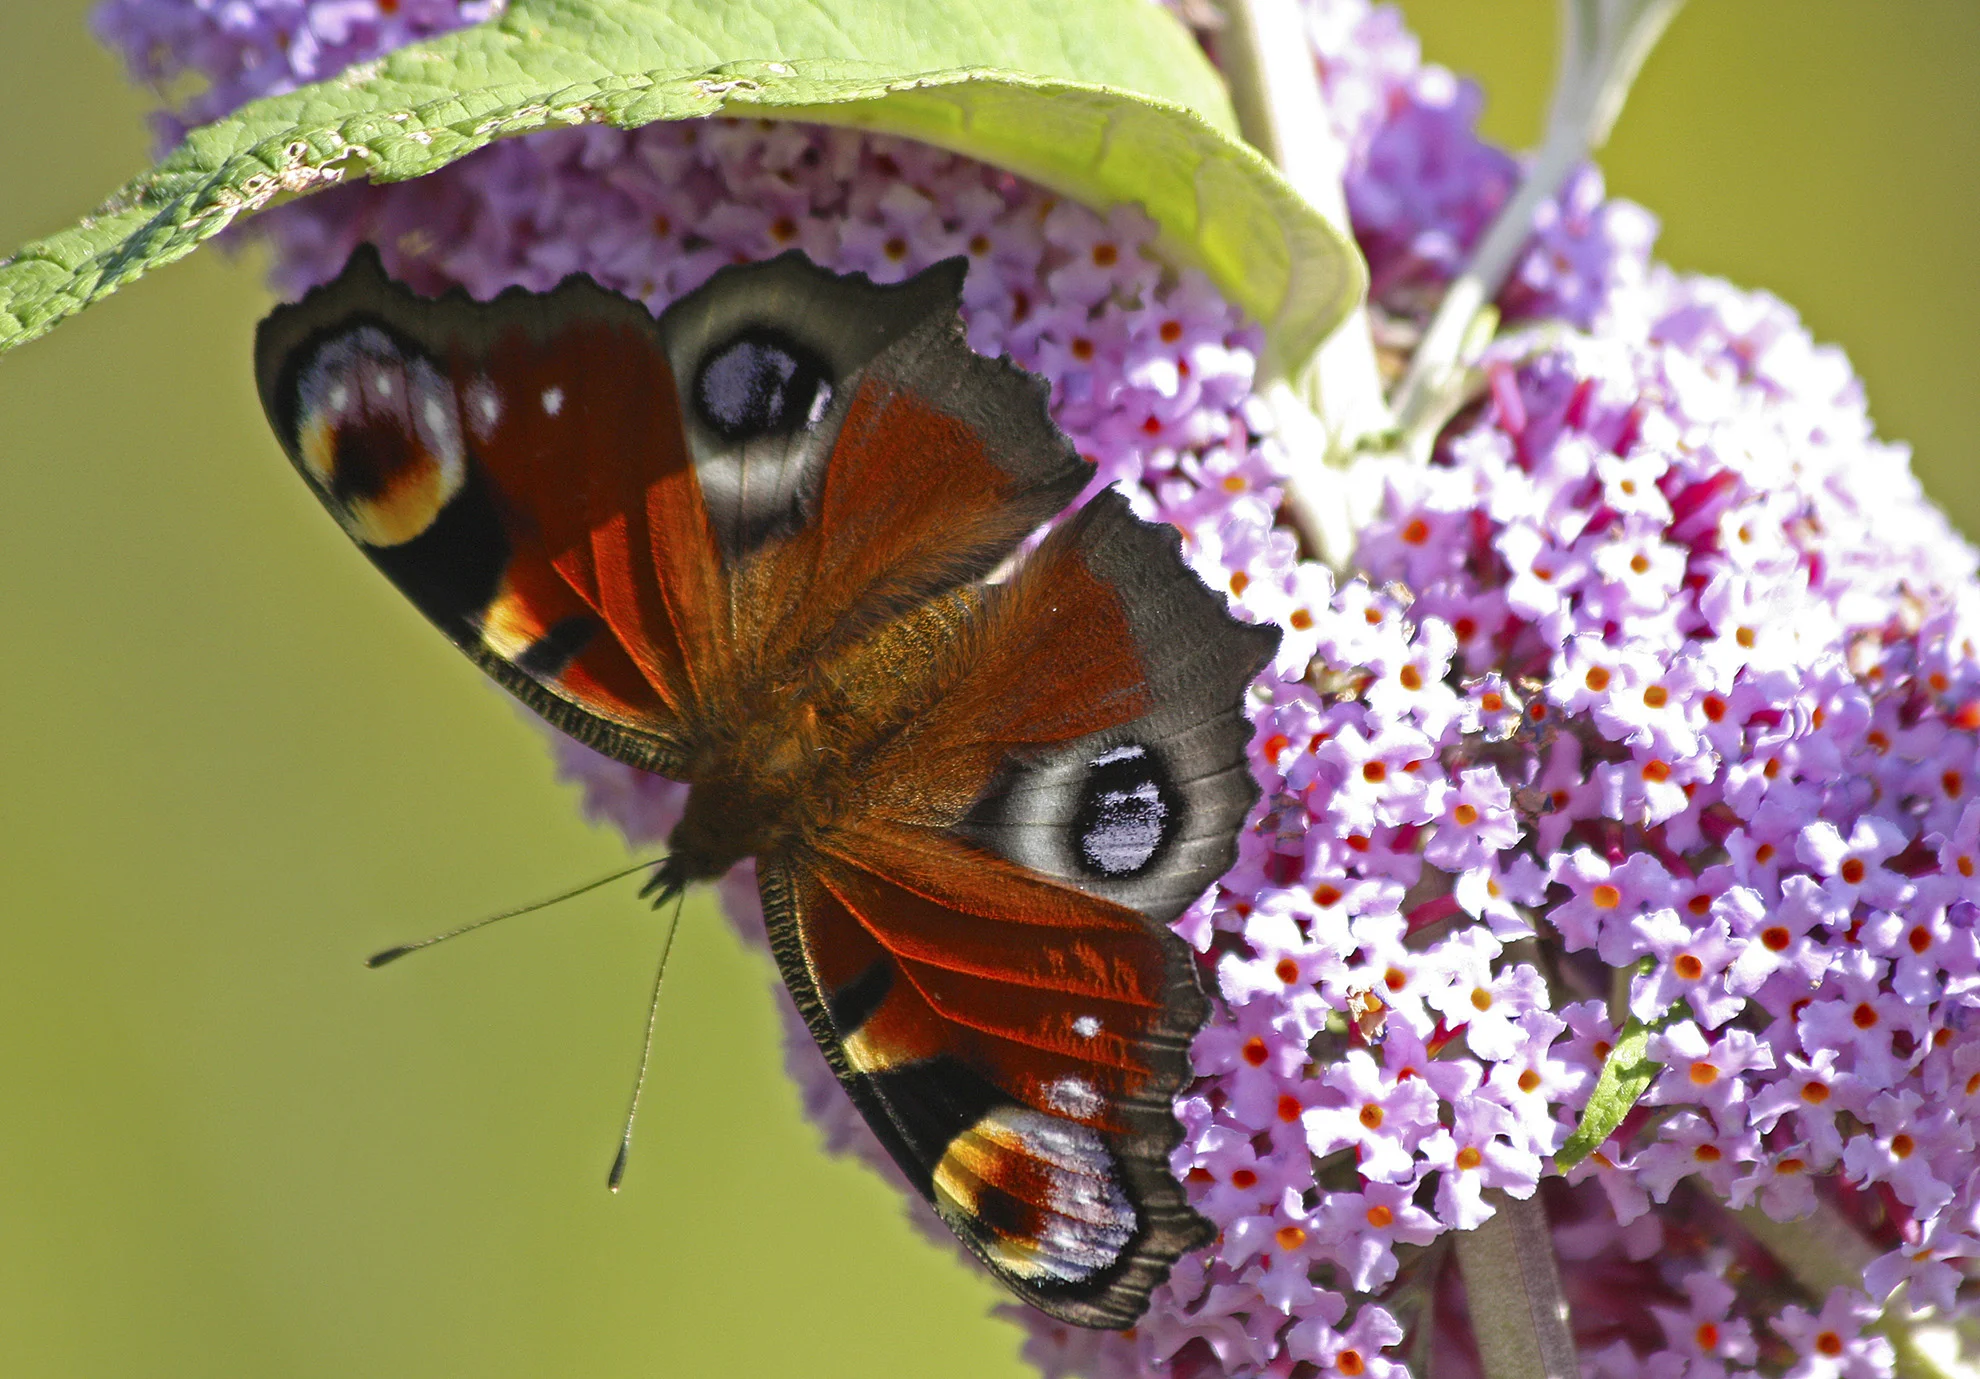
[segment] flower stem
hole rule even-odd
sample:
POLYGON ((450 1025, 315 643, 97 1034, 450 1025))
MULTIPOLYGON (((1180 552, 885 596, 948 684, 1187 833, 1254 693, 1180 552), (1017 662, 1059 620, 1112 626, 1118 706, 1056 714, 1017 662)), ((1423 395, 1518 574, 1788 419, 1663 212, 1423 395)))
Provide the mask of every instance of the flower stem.
POLYGON ((1569 1311, 1556 1266, 1553 1238, 1544 1207, 1538 1195, 1521 1200, 1494 1189, 1486 1194, 1496 1213, 1477 1228, 1457 1235, 1456 1248, 1464 1279, 1469 1315, 1487 1379, 1577 1379, 1580 1369, 1569 1322, 1569 1311))
MULTIPOLYGON (((1323 103, 1314 56, 1297 0, 1227 0, 1227 23, 1217 36, 1217 52, 1245 138, 1274 163, 1298 192, 1344 235, 1352 236, 1343 187, 1347 151, 1334 134, 1323 103)), ((1336 436, 1356 437, 1386 429, 1389 423, 1365 304, 1350 314, 1292 380, 1336 436)))
MULTIPOLYGON (((1352 556, 1356 531, 1368 514, 1355 512, 1350 484, 1337 466, 1349 459, 1361 437, 1388 431, 1393 423, 1383 392, 1366 307, 1358 306, 1292 377, 1273 381, 1265 392, 1279 427, 1279 440, 1295 463, 1285 485, 1285 515, 1312 553, 1341 570, 1352 556)), ((1315 62, 1297 0, 1226 0, 1226 24, 1216 37, 1217 54, 1246 138, 1275 164, 1299 193, 1344 234, 1351 234, 1344 193, 1345 149, 1334 136, 1321 98, 1315 62)))
POLYGON ((1559 191, 1569 174, 1606 140, 1640 68, 1683 0, 1561 0, 1561 57, 1543 144, 1523 182, 1491 223, 1464 269, 1448 290, 1394 396, 1394 409, 1407 452, 1426 460, 1430 447, 1426 442, 1443 423, 1462 381, 1465 347, 1476 318, 1496 296, 1531 233, 1536 210, 1559 191))
POLYGON ((1788 1271, 1800 1285, 1819 1300, 1838 1285, 1861 1289, 1864 1272, 1880 1252, 1828 1204, 1819 1202, 1814 1213, 1789 1222, 1778 1222, 1755 1206, 1733 1212, 1742 1227, 1788 1271))
MULTIPOLYGON (((1814 1213, 1788 1222, 1777 1221, 1755 1206, 1732 1212, 1740 1224, 1818 1302, 1837 1286, 1862 1290, 1865 1271, 1881 1252, 1832 1206, 1818 1199, 1814 1213)), ((1963 1351, 1970 1356, 1977 1342, 1969 1326, 1950 1326, 1934 1315, 1912 1315, 1902 1287, 1885 1303, 1882 1316, 1872 1329, 1892 1343, 1898 1379, 1961 1379, 1972 1370, 1961 1362, 1963 1351)))

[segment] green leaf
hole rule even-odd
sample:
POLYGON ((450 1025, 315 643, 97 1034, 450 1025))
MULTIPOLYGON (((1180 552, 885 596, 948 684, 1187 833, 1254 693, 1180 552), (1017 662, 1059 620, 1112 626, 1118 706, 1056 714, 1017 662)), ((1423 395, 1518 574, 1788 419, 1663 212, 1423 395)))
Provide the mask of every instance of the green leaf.
POLYGON ((1137 201, 1161 227, 1161 248, 1177 261, 1198 266, 1268 331, 1268 369, 1299 365, 1358 298, 1366 276, 1354 248, 1239 138, 1223 87, 1187 33, 1149 0, 771 0, 745 5, 723 0, 514 0, 501 19, 409 47, 314 86, 258 101, 191 133, 173 153, 74 227, 29 245, 0 265, 0 350, 12 348, 266 206, 356 177, 393 181, 426 175, 499 137, 588 122, 631 128, 653 121, 725 114, 817 121, 902 135, 994 163, 1096 208, 1137 201))
MULTIPOLYGON (((1679 1002, 1648 1025, 1631 1015, 1604 1063, 1579 1124, 1554 1157, 1557 1166, 1564 1171, 1579 1163, 1609 1138, 1640 1099, 1664 1065, 1646 1056, 1649 1037, 1686 1012, 1687 1008, 1679 1002)), ((1653 961, 1645 958, 1638 971, 1645 970, 1653 961)))

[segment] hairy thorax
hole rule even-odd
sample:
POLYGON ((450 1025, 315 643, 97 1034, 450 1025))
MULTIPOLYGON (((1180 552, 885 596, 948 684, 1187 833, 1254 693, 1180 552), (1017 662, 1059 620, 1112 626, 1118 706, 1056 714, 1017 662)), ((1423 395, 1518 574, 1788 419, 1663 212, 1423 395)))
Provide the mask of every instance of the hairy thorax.
POLYGON ((968 662, 971 646, 970 625, 981 604, 974 592, 946 596, 806 664, 747 677, 754 682, 731 687, 732 703, 715 716, 686 775, 691 787, 684 815, 668 842, 684 881, 721 876, 744 857, 778 854, 801 842, 816 847, 852 807, 886 753, 909 747, 917 715, 968 662))
POLYGON ((744 857, 779 851, 827 826, 838 784, 828 759, 837 755, 826 743, 815 707, 796 703, 777 716, 743 720, 742 730, 712 744, 691 767, 690 789, 684 814, 669 839, 669 851, 685 881, 719 877, 744 857))

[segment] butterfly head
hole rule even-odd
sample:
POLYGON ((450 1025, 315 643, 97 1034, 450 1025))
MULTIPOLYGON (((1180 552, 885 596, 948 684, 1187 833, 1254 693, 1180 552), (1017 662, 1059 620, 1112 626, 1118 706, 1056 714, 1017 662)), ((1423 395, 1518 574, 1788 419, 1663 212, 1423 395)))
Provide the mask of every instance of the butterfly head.
POLYGON ((638 893, 641 898, 649 900, 656 911, 678 898, 694 878, 686 876, 678 854, 671 853, 658 863, 638 893))
POLYGON ((734 762, 691 785, 681 818, 668 837, 668 853, 641 894, 653 896, 656 908, 695 882, 717 880, 746 858, 787 853, 819 822, 817 811, 810 807, 822 793, 815 777, 793 782, 783 770, 746 768, 734 762))

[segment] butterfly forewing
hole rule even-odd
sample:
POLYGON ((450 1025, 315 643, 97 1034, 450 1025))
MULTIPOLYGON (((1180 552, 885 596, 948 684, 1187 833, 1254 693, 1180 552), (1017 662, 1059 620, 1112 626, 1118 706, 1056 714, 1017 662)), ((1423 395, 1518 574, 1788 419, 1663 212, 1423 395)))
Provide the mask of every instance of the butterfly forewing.
POLYGON ((1008 571, 1024 538, 1077 494, 1092 472, 1050 422, 1040 381, 966 348, 958 319, 960 260, 892 288, 823 272, 796 255, 722 272, 659 317, 580 278, 547 293, 425 300, 388 281, 368 249, 334 283, 264 321, 256 347, 261 394, 276 432, 308 483, 376 564, 485 669, 565 730, 629 764, 688 779, 692 789, 662 877, 684 884, 756 855, 773 951, 818 1043, 883 1144, 976 1255, 1030 1303, 1082 1326, 1130 1326, 1176 1258, 1209 1237, 1167 1164, 1181 1133, 1170 1106, 1189 1078, 1188 1043, 1205 1015, 1191 952, 1164 926, 1234 860, 1236 832, 1257 794, 1244 759, 1243 688, 1269 658, 1277 634, 1239 625, 1181 563, 1175 533, 1138 522, 1106 492, 1008 571))
POLYGON ((700 647, 698 605, 715 578, 708 536, 667 544, 677 527, 706 527, 682 432, 679 402, 651 316, 637 305, 577 278, 548 295, 511 291, 488 303, 420 298, 386 278, 373 250, 361 249, 338 279, 264 321, 257 338, 257 378, 273 429, 306 481, 374 563, 468 655, 561 727, 639 766, 678 768, 691 692, 690 651, 700 647))

